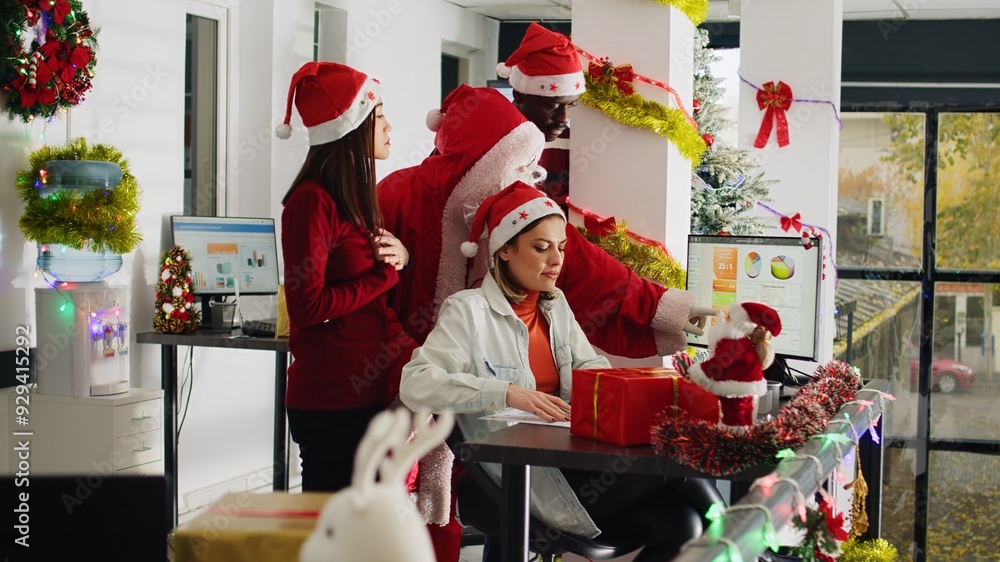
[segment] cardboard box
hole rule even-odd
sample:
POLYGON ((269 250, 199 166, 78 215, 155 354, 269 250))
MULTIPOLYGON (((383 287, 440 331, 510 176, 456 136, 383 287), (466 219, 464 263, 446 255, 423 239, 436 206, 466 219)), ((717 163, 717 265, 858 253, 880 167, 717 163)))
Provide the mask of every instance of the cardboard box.
POLYGON ((319 513, 333 494, 325 493, 303 493, 299 494, 277 493, 246 493, 228 494, 207 508, 193 519, 177 528, 174 535, 174 561, 179 562, 298 562, 300 548, 314 528, 319 513))
POLYGON ((700 386, 685 379, 676 370, 665 368, 615 368, 611 369, 583 369, 574 371, 571 398, 572 409, 570 430, 572 434, 620 446, 651 445, 651 428, 654 424, 656 416, 672 405, 678 405, 683 415, 715 423, 720 419, 719 399, 700 386))

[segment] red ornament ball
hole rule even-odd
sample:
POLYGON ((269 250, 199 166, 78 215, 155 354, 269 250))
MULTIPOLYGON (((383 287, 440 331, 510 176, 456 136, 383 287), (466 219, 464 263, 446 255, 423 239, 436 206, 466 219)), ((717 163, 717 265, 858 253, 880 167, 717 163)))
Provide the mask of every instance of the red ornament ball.
POLYGON ((714 142, 714 137, 710 134, 705 133, 707 134, 702 135, 702 138, 705 142, 708 147, 712 146, 714 142))
POLYGON ((693 105, 693 111, 696 113, 700 111, 702 103, 699 99, 694 99, 693 102, 692 107, 693 105))

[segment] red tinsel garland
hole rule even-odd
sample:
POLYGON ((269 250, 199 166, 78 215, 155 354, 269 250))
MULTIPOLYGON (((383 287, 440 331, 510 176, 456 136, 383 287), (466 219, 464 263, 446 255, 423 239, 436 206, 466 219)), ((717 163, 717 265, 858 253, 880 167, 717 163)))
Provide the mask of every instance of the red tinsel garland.
POLYGON ((853 399, 862 384, 855 368, 845 363, 835 360, 815 370, 814 380, 801 388, 787 405, 780 408, 777 418, 759 422, 739 432, 727 426, 689 419, 671 407, 659 414, 652 430, 653 444, 657 453, 671 458, 677 462, 703 472, 717 476, 730 475, 760 464, 773 463, 779 450, 794 448, 802 444, 811 436, 824 430, 832 417, 842 406, 853 399))

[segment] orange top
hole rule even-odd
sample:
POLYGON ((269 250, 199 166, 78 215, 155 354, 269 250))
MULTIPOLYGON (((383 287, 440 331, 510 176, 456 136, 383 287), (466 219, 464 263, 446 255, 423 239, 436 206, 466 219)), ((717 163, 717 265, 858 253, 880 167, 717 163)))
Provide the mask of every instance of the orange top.
POLYGON ((549 337, 549 325, 544 315, 540 313, 537 304, 539 296, 539 291, 528 291, 521 289, 527 296, 521 303, 510 303, 517 317, 522 320, 528 329, 528 352, 529 366, 535 378, 537 390, 550 394, 557 395, 559 387, 559 377, 558 372, 551 349, 549 337))

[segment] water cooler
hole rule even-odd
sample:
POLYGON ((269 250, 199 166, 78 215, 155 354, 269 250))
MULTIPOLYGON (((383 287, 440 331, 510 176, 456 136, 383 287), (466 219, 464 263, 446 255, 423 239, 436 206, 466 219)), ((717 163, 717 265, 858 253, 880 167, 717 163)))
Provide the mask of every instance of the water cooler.
POLYGON ((53 288, 35 288, 37 360, 36 364, 38 393, 78 397, 107 395, 127 392, 129 388, 129 288, 124 286, 112 286, 103 281, 90 283, 59 283, 53 288))

